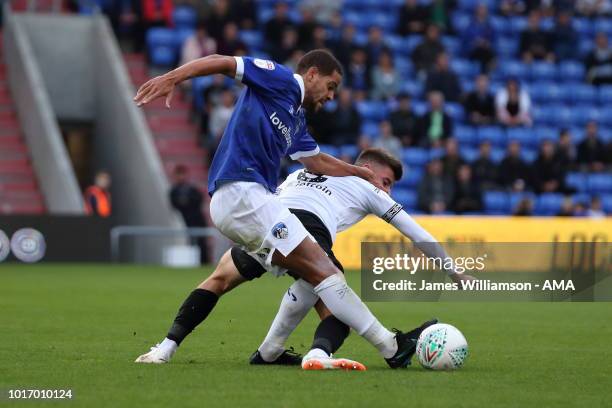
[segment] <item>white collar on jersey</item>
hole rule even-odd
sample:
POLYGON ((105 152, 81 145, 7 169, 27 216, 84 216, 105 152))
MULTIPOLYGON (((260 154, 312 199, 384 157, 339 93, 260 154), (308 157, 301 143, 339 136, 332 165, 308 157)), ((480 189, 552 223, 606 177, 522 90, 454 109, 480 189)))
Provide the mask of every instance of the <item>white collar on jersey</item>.
POLYGON ((303 103, 304 98, 305 94, 305 90, 304 83, 302 76, 298 74, 293 74, 294 77, 300 88, 301 94, 301 103, 303 103))

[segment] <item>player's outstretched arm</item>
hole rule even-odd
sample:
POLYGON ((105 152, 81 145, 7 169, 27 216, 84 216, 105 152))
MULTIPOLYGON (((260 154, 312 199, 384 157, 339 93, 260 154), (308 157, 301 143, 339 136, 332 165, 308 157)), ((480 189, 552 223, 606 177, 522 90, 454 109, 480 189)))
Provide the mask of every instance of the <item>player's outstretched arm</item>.
POLYGON ((229 76, 234 77, 236 72, 236 61, 234 57, 215 54, 189 62, 163 75, 153 78, 142 85, 138 90, 134 100, 139 107, 159 97, 166 97, 166 106, 169 108, 175 86, 181 82, 191 78, 216 74, 223 74, 229 76))
POLYGON ((369 169, 365 167, 352 165, 325 153, 320 153, 315 155, 301 158, 299 160, 305 167, 310 172, 318 174, 324 174, 330 176, 340 177, 345 176, 356 176, 361 178, 380 188, 377 180, 373 172, 369 169))

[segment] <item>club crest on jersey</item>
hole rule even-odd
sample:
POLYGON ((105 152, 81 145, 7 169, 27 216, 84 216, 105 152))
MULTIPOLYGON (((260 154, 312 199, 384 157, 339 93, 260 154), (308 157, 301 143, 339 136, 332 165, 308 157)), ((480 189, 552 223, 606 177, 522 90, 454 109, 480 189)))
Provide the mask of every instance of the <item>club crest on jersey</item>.
POLYGON ((282 223, 277 223, 272 229, 272 234, 278 239, 285 239, 287 238, 289 234, 287 226, 284 223, 280 222, 282 223))
POLYGON ((269 60, 259 59, 257 58, 253 60, 253 63, 258 67, 262 69, 270 70, 274 70, 275 66, 273 62, 269 60))

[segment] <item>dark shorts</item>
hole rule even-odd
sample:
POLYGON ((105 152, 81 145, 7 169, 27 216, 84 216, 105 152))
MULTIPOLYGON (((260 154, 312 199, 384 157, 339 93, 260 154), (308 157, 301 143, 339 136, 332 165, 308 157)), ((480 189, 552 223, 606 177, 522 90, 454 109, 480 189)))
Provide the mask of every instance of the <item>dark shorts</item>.
MULTIPOLYGON (((334 254, 332 250, 333 242, 329 232, 319 217, 312 213, 304 210, 294 209, 289 209, 300 221, 309 233, 315 238, 317 242, 330 258, 336 267, 344 273, 343 267, 334 254)), ((231 250, 232 259, 240 274, 247 280, 252 280, 261 277, 266 271, 264 267, 239 247, 235 246, 231 250)), ((288 270, 288 274, 296 279, 300 278, 294 273, 288 270)))

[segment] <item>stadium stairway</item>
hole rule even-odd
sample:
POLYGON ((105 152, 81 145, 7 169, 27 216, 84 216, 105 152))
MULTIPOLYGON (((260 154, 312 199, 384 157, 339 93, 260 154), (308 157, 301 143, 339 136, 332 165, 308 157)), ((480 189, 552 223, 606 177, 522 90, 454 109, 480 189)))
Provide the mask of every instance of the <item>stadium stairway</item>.
MULTIPOLYGON (((176 91, 172 100, 171 109, 167 109, 163 98, 154 101, 144 107, 144 111, 157 149, 168 178, 172 181, 172 172, 176 165, 181 164, 188 168, 190 180, 204 192, 206 191, 207 169, 207 152, 198 145, 198 129, 190 121, 190 104, 182 99, 181 92, 176 91)), ((150 78, 144 55, 140 54, 125 54, 124 59, 133 84, 136 89, 150 78)))
POLYGON ((24 141, 17 115, 8 87, 6 69, 2 53, 3 38, 0 31, 0 214, 41 214, 45 212, 43 197, 39 189, 35 174, 32 167, 27 146, 24 141))

